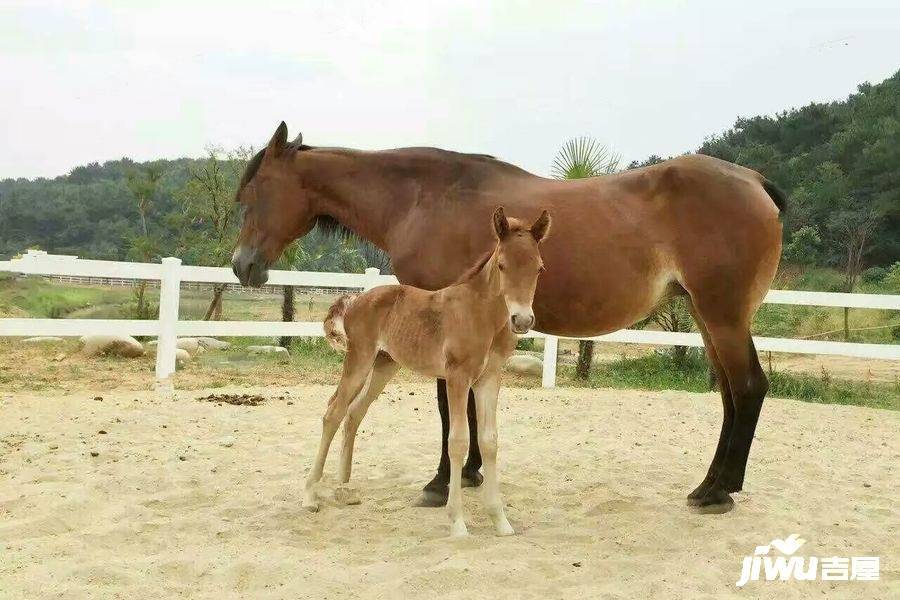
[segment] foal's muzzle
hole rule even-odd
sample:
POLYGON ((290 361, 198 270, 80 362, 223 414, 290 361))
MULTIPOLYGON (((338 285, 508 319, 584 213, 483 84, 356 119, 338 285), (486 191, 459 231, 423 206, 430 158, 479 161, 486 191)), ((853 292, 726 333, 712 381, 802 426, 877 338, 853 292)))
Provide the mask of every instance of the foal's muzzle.
POLYGON ((259 287, 266 283, 268 276, 268 265, 258 249, 249 249, 243 246, 239 246, 232 255, 232 267, 235 274, 243 286, 259 287))
POLYGON ((510 323, 512 331, 517 334, 524 334, 528 332, 534 324, 535 318, 533 314, 529 313, 525 314, 519 313, 511 314, 510 323))

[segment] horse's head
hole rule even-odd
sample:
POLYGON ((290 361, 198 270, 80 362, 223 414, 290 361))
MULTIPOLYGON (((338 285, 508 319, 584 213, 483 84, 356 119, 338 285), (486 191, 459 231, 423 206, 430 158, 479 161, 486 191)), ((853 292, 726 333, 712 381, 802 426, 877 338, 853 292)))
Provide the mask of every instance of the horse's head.
POLYGON ((517 335, 527 333, 534 324, 535 319, 532 307, 538 277, 544 268, 538 245, 547 237, 551 220, 546 209, 531 226, 517 219, 507 219, 501 206, 494 212, 492 220, 493 230, 498 240, 498 244, 495 253, 495 266, 499 280, 499 284, 510 315, 510 326, 517 335))
POLYGON ((316 222, 310 204, 310 195, 305 192, 294 167, 294 162, 301 145, 300 137, 292 144, 287 144, 287 127, 283 121, 278 127, 266 148, 251 159, 241 180, 236 199, 241 204, 242 224, 237 245, 232 257, 233 271, 243 285, 258 287, 267 282, 269 266, 277 260, 286 246, 295 239, 308 233, 316 222))

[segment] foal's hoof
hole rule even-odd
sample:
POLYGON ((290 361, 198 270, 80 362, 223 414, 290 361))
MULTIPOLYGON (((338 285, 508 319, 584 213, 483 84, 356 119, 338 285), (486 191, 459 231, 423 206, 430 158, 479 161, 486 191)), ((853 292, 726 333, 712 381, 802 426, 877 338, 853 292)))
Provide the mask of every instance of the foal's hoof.
POLYGON ((734 505, 734 501, 729 494, 720 488, 714 488, 707 491, 705 495, 692 501, 693 511, 699 514, 720 514, 725 513, 733 509, 734 505))
POLYGON ((483 480, 483 476, 477 470, 469 471, 464 469, 462 473, 461 484, 463 488, 470 487, 478 487, 482 484, 483 480))
POLYGON ((444 487, 443 489, 425 488, 419 498, 415 503, 414 506, 419 507, 442 507, 446 505, 448 496, 448 488, 444 487))

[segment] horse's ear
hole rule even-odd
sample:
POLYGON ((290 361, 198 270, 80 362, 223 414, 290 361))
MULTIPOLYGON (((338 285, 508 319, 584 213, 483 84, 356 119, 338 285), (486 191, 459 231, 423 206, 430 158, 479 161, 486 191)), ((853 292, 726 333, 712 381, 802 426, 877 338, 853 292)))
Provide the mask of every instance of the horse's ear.
POLYGON ((550 229, 551 219, 548 211, 544 210, 537 220, 534 223, 530 229, 531 234, 538 243, 545 239, 550 229))
POLYGON ((303 144, 303 139, 302 132, 298 132, 297 136, 292 143, 293 146, 299 147, 303 144))
POLYGON ((267 157, 273 157, 279 155, 284 149, 287 143, 287 136, 288 132, 287 127, 283 120, 279 125, 268 144, 265 152, 267 157))
POLYGON ((509 223, 505 215, 503 207, 502 206, 497 208, 493 214, 492 222, 495 234, 497 238, 502 240, 510 231, 509 223))

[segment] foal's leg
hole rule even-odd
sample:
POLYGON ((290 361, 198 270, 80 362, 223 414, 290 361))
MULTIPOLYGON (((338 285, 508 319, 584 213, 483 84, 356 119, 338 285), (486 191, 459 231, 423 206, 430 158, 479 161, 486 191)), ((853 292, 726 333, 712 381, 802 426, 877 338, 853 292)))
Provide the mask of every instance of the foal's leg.
POLYGON ((369 376, 368 384, 363 391, 352 403, 344 420, 343 439, 339 479, 343 483, 348 482, 351 474, 354 443, 358 428, 372 402, 380 395, 386 385, 399 369, 399 365, 388 356, 384 354, 379 354, 375 361, 375 365, 369 376))
POLYGON ((496 413, 500 381, 500 369, 501 364, 489 365, 482 376, 473 386, 478 414, 478 442, 484 462, 484 483, 482 494, 485 507, 494 525, 496 533, 502 536, 513 535, 514 531, 508 521, 500 494, 496 463, 497 450, 498 446, 497 439, 496 413))
POLYGON ((305 488, 304 507, 313 512, 319 510, 314 486, 320 480, 329 448, 335 433, 346 413, 349 403, 360 393, 371 370, 375 354, 374 350, 363 353, 358 351, 354 352, 352 346, 345 358, 342 377, 337 389, 330 400, 323 419, 323 430, 316 458, 307 480, 305 488))
POLYGON ((467 534, 467 529, 463 518, 461 484, 462 464, 469 445, 469 433, 467 425, 466 411, 467 393, 470 383, 468 378, 458 375, 448 376, 447 380, 449 423, 448 450, 450 465, 449 491, 447 503, 448 514, 451 522, 451 537, 459 537, 467 534))

